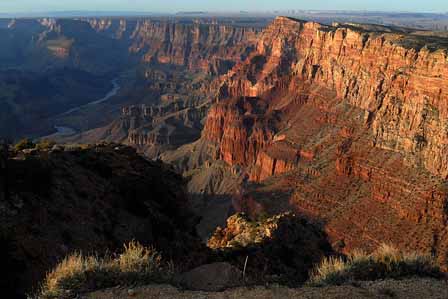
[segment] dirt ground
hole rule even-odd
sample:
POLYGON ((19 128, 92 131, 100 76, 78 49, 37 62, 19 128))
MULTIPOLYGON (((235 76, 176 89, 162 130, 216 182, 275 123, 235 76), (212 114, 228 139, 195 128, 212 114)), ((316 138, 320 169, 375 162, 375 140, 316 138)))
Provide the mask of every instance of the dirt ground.
POLYGON ((361 282, 350 285, 315 288, 306 287, 297 289, 292 289, 277 285, 267 286, 245 287, 233 289, 215 293, 180 290, 172 286, 166 285, 151 285, 134 289, 124 288, 118 288, 95 292, 82 298, 85 299, 123 299, 127 298, 144 299, 242 299, 246 298, 263 299, 285 298, 328 299, 343 299, 352 298, 356 299, 373 298, 432 299, 448 299, 448 281, 428 279, 409 279, 407 280, 390 280, 370 282, 361 282))

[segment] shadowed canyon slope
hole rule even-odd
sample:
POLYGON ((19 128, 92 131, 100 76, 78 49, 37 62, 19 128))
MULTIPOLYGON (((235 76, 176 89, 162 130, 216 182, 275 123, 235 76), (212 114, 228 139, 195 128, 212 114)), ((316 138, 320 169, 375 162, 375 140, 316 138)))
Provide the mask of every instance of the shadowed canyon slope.
POLYGON ((234 64, 241 59, 241 55, 247 52, 246 41, 254 41, 259 29, 241 25, 232 26, 215 22, 194 22, 190 20, 184 21, 166 18, 156 19, 49 19, 29 20, 23 19, 11 20, 7 27, 0 27, 0 35, 5 42, 5 46, 0 53, 0 61, 2 67, 21 67, 35 69, 52 66, 67 65, 98 73, 116 70, 122 67, 129 67, 129 63, 145 62, 186 66, 192 69, 201 69, 216 73, 225 72, 234 64))
MULTIPOLYGON (((192 212, 190 198, 186 192, 185 180, 168 165, 160 161, 152 161, 138 154, 132 147, 110 143, 78 147, 57 145, 50 148, 38 147, 33 149, 1 151, 0 196, 0 234, 2 274, 6 277, 0 284, 5 298, 25 298, 25 293, 39 293, 42 282, 50 271, 59 263, 69 265, 63 272, 74 277, 74 281, 92 282, 74 292, 69 292, 71 283, 65 283, 55 278, 53 285, 60 285, 64 292, 35 298, 75 298, 82 293, 116 285, 139 285, 151 282, 154 277, 141 280, 131 275, 128 281, 123 277, 113 281, 108 270, 96 272, 86 259, 83 264, 89 269, 84 275, 78 272, 80 264, 61 261, 65 256, 93 254, 105 260, 121 255, 117 253, 123 245, 133 240, 160 251, 170 267, 162 268, 167 277, 176 276, 163 281, 193 287, 180 278, 183 274, 201 265, 226 263, 242 269, 246 255, 251 255, 251 264, 246 268, 252 283, 261 283, 268 274, 278 281, 290 280, 294 285, 306 281, 310 270, 323 256, 333 253, 324 232, 319 225, 290 213, 271 218, 257 224, 240 214, 230 219, 226 235, 233 240, 219 239, 224 235, 217 233, 209 246, 219 250, 212 250, 203 244, 194 230, 199 218, 192 212), (233 250, 227 244, 251 244, 248 248, 233 250), (96 278, 99 272, 103 275, 104 280, 96 278)), ((141 256, 142 252, 137 251, 129 258, 143 261, 146 257, 153 263, 153 257, 141 256)), ((198 278, 196 290, 208 286, 198 278)), ((241 285, 240 277, 232 278, 241 285)))
MULTIPOLYGON (((347 251, 354 248, 374 249, 380 242, 391 242, 403 248, 423 250, 436 255, 446 268, 448 258, 448 231, 446 227, 448 216, 447 162, 448 78, 447 39, 439 37, 429 37, 379 26, 372 27, 353 24, 328 26, 283 17, 279 17, 263 31, 256 48, 243 63, 239 63, 219 79, 218 102, 210 109, 201 138, 193 147, 207 149, 201 170, 207 169, 215 159, 225 161, 231 171, 249 179, 253 184, 243 184, 243 191, 234 196, 234 207, 275 212, 292 208, 323 222, 335 248, 347 251)), ((198 154, 190 155, 191 145, 163 155, 164 160, 176 163, 183 169, 198 166, 198 154)))
MULTIPOLYGON (((109 125, 69 139, 80 141, 110 140, 123 142, 135 146, 151 157, 155 157, 162 152, 192 142, 200 137, 203 121, 214 97, 218 84, 213 81, 218 75, 225 73, 235 64, 245 59, 248 53, 254 49, 260 29, 225 25, 158 23, 144 22, 134 30, 130 52, 144 53, 137 74, 137 81, 134 86, 138 91, 129 93, 135 100, 126 102, 132 105, 121 107, 121 117, 109 125), (143 92, 145 98, 140 97, 143 92)), ((106 33, 111 23, 93 24, 106 33)))
MULTIPOLYGON (((162 94, 171 93, 175 95, 167 95, 168 99, 177 99, 176 94, 182 92, 188 95, 218 75, 225 73, 238 62, 244 59, 254 47, 259 28, 245 26, 221 24, 221 22, 195 22, 191 20, 161 19, 129 19, 51 19, 29 20, 24 19, 12 20, 7 25, 0 28, 0 38, 4 44, 0 52, 0 70, 20 69, 23 77, 45 77, 52 92, 46 100, 53 106, 49 109, 39 103, 34 110, 27 108, 37 100, 27 94, 39 94, 33 86, 39 86, 40 81, 28 83, 25 79, 17 80, 12 84, 8 81, 0 83, 5 86, 0 94, 0 104, 3 111, 8 111, 8 115, 0 115, 0 124, 2 129, 8 123, 13 130, 1 134, 17 137, 22 136, 41 136, 51 133, 54 126, 65 126, 84 131, 104 124, 96 117, 87 115, 60 115, 60 113, 99 99, 106 94, 112 79, 120 77, 121 91, 108 107, 101 107, 94 113, 104 113, 113 118, 122 106, 138 104, 153 104, 159 102, 162 94), (77 84, 65 84, 62 89, 55 89, 65 83, 58 75, 62 71, 69 72, 69 70, 77 75, 82 74, 88 79, 77 84), (146 94, 146 102, 141 99, 141 93, 146 94), (200 79, 195 79, 200 72, 200 79), (91 86, 94 81, 98 86, 91 86), (140 99, 135 99, 137 92, 140 99), (80 94, 81 98, 72 96, 80 94), (35 123, 41 124, 37 129, 35 123)), ((199 96, 191 97, 197 104, 199 96)))
POLYGON ((1 172, 0 195, 0 233, 2 274, 7 278, 2 280, 1 286, 6 298, 23 298, 16 296, 36 290, 48 271, 67 255, 77 251, 86 253, 95 252, 100 255, 120 249, 125 243, 135 240, 147 245, 156 246, 168 258, 175 260, 199 252, 193 226, 195 218, 188 208, 188 198, 185 191, 183 178, 172 171, 170 167, 160 162, 149 161, 137 154, 133 148, 113 144, 92 146, 85 148, 59 148, 49 151, 39 151, 32 154, 20 153, 11 156, 7 161, 6 189, 3 180, 5 176, 1 172))

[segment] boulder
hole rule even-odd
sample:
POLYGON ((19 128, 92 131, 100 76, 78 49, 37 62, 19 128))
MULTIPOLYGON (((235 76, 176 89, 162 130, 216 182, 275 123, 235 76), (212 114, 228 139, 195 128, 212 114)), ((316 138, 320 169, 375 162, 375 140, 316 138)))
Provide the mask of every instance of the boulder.
POLYGON ((243 283, 242 272, 237 268, 227 263, 214 263, 201 266, 181 275, 180 280, 180 284, 184 287, 190 290, 205 291, 222 291, 226 289, 241 286, 243 283))

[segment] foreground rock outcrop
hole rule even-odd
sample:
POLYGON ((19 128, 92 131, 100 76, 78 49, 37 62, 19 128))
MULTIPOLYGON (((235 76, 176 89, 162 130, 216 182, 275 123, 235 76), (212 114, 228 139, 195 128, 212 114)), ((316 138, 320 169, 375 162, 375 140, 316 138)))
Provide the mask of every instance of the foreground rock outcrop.
POLYGON ((228 220, 225 228, 218 227, 207 243, 208 247, 216 250, 228 258, 236 260, 241 267, 247 267, 247 274, 257 282, 274 281, 297 285, 306 281, 309 273, 313 268, 323 257, 332 253, 331 247, 326 238, 325 234, 314 224, 293 214, 284 214, 265 219, 254 221, 244 214, 238 214, 231 216, 228 220))
MULTIPOLYGON (((20 153, 7 161, 7 192, 0 202, 0 237, 2 252, 2 274, 7 278, 2 284, 4 293, 14 299, 13 291, 23 294, 38 286, 46 273, 61 259, 74 251, 95 252, 100 255, 121 248, 124 243, 134 240, 159 248, 167 258, 175 260, 195 252, 200 248, 194 234, 194 218, 189 211, 182 178, 164 164, 146 160, 129 147, 113 145, 97 145, 82 149, 72 149, 35 152, 31 154, 20 153)), ((2 187, 1 193, 6 192, 2 187)))

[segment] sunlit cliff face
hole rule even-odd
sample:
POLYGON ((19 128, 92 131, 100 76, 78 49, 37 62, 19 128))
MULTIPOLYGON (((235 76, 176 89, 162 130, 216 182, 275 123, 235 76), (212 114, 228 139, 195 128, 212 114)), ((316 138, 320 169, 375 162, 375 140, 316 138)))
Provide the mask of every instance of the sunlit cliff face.
MULTIPOLYGON (((444 182, 448 174, 447 152, 448 90, 448 64, 445 38, 428 39, 417 35, 408 35, 401 32, 375 32, 351 25, 335 27, 303 22, 283 17, 277 19, 263 31, 257 46, 244 62, 238 64, 221 78, 218 95, 222 101, 210 109, 202 138, 218 145, 218 157, 231 165, 244 165, 251 180, 259 182, 274 176, 274 180, 288 182, 292 195, 285 195, 290 205, 303 212, 326 221, 329 233, 334 240, 344 240, 347 249, 359 247, 374 248, 376 243, 389 239, 406 248, 414 248, 440 250, 440 261, 446 262, 446 241, 434 243, 433 239, 442 240, 445 234, 447 193, 444 182), (261 104, 265 105, 261 113, 251 108, 261 104)), ((268 198, 261 199, 266 205, 276 206, 268 198)))

